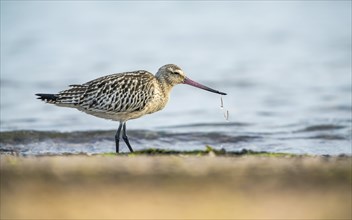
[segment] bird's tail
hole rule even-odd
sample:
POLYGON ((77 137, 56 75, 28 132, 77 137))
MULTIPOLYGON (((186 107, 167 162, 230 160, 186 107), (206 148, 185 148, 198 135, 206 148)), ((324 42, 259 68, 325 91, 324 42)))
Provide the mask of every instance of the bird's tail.
POLYGON ((36 96, 40 96, 36 99, 39 99, 48 103, 56 104, 57 103, 57 99, 59 98, 57 94, 43 94, 39 93, 41 94, 35 94, 36 96))
POLYGON ((54 104, 59 106, 68 107, 76 107, 80 102, 81 97, 84 95, 88 87, 89 86, 83 85, 70 85, 71 88, 68 89, 60 92, 56 94, 44 94, 40 93, 35 95, 40 96, 37 98, 44 101, 47 103, 54 104))

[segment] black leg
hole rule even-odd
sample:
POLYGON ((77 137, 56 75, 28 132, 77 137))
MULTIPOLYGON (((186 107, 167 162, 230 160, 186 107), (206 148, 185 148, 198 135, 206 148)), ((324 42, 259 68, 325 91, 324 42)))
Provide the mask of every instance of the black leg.
POLYGON ((133 153, 133 150, 129 142, 126 132, 126 123, 123 123, 123 133, 122 137, 124 141, 128 147, 131 153, 132 151, 133 153))
POLYGON ((117 153, 119 153, 119 143, 121 130, 124 123, 120 123, 119 127, 115 135, 116 152, 117 153))

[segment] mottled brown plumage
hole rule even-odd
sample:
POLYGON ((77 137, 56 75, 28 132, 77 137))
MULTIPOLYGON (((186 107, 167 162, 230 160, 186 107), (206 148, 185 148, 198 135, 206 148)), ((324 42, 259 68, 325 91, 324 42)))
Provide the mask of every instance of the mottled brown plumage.
POLYGON ((121 128, 123 132, 123 138, 132 153, 133 150, 129 143, 126 133, 126 121, 140 117, 144 115, 153 113, 164 108, 168 101, 170 92, 174 85, 184 83, 219 94, 226 95, 226 94, 212 89, 197 83, 187 78, 181 68, 173 64, 169 64, 161 67, 158 71, 155 76, 147 71, 143 70, 129 72, 119 73, 101 77, 83 84, 70 85, 70 88, 62 91, 57 94, 36 94, 40 99, 52 104, 59 106, 75 108, 83 112, 102 118, 109 119, 121 122, 115 137, 116 145, 117 154, 119 150, 119 143, 121 128))

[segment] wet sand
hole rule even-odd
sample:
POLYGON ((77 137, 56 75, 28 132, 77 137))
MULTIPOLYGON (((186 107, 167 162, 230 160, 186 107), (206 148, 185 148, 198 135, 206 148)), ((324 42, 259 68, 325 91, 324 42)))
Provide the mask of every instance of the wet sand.
POLYGON ((157 156, 138 155, 130 156, 55 156, 31 157, 1 156, 1 219, 185 219, 347 219, 351 219, 351 157, 328 157, 251 155, 237 156, 215 156, 211 154, 205 156, 181 155, 157 156))

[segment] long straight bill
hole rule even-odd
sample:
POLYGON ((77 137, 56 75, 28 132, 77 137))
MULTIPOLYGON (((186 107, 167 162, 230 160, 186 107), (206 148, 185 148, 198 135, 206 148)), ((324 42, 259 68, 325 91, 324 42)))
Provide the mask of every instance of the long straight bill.
POLYGON ((227 94, 213 89, 203 85, 192 80, 186 77, 183 83, 186 84, 202 89, 207 91, 223 95, 227 95, 227 94))

